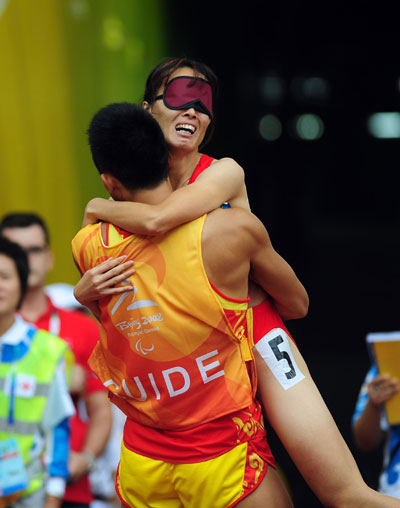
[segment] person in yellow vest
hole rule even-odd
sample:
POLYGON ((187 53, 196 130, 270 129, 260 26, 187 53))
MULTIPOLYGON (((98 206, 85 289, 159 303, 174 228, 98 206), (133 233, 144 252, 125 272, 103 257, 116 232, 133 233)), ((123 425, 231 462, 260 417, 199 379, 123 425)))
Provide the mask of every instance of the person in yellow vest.
MULTIPOLYGON (((90 366, 109 389, 111 400, 127 414, 117 480, 117 491, 124 505, 129 507, 224 508, 231 506, 261 508, 291 508, 293 504, 274 468, 273 458, 267 445, 260 405, 255 398, 256 379, 255 364, 250 346, 251 322, 247 318, 249 271, 266 290, 284 279, 287 283, 297 279, 288 265, 273 249, 265 228, 255 216, 243 209, 217 209, 209 214, 156 237, 133 235, 108 223, 91 224, 78 232, 72 243, 75 262, 83 274, 110 257, 135 260, 135 272, 127 279, 116 269, 114 282, 120 287, 120 293, 104 297, 90 307, 100 318, 102 325, 101 338, 90 358, 90 366)), ((298 463, 303 474, 326 506, 345 508, 362 506, 368 508, 400 506, 397 501, 372 491, 364 483, 353 459, 319 393, 298 350, 283 329, 276 327, 256 345, 257 368, 263 388, 267 385, 268 398, 263 398, 264 409, 288 450, 298 463), (315 463, 307 434, 311 434, 313 447, 323 438, 325 469, 315 463), (299 441, 294 419, 300 404, 308 416, 301 421, 310 427, 299 429, 306 442, 299 441)), ((138 106, 123 103, 106 106, 95 115, 89 127, 89 141, 94 162, 109 193, 115 200, 129 200, 152 204, 162 201, 172 192, 168 180, 168 152, 162 132, 154 118, 138 106)))
POLYGON ((50 244, 49 232, 45 221, 34 212, 11 212, 2 217, 0 224, 0 234, 21 246, 27 254, 29 266, 28 288, 18 312, 24 320, 65 340, 74 354, 75 363, 70 393, 75 407, 75 413, 70 422, 71 431, 70 436, 69 475, 63 501, 63 508, 74 508, 78 504, 82 508, 88 508, 93 497, 89 481, 89 473, 95 466, 95 461, 106 445, 111 427, 112 414, 105 387, 89 369, 87 361, 99 337, 99 328, 95 320, 81 312, 56 307, 46 293, 45 285, 48 274, 52 270, 54 259, 50 244))
POLYGON ((74 408, 68 392, 66 369, 71 367, 73 357, 66 343, 60 339, 24 321, 16 312, 26 291, 29 268, 26 254, 21 247, 5 238, 0 237, 0 507, 29 508, 58 508, 61 504, 68 474, 69 434, 69 418, 74 414, 74 408))

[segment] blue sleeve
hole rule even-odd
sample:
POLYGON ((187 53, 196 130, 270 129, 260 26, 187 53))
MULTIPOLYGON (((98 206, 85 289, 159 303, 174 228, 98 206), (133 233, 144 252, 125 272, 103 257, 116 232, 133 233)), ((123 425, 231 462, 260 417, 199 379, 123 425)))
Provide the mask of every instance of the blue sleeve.
POLYGON ((51 448, 52 451, 49 462, 48 469, 50 477, 61 477, 67 479, 69 474, 68 469, 68 464, 70 444, 70 425, 69 418, 65 418, 52 430, 50 438, 51 448))
POLYGON ((363 412, 368 402, 369 398, 367 387, 368 383, 378 375, 377 369, 376 365, 373 365, 368 372, 365 378, 360 391, 356 404, 352 419, 352 425, 354 426, 355 422, 356 422, 363 412))

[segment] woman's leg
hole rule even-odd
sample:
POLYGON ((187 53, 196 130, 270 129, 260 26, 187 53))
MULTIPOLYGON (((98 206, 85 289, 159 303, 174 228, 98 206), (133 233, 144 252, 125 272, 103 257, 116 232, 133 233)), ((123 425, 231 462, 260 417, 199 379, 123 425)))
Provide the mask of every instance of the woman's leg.
POLYGON ((400 507, 400 500, 381 495, 369 488, 363 480, 356 463, 348 447, 340 433, 309 372, 306 364, 296 346, 283 329, 276 328, 265 335, 254 347, 258 376, 258 397, 264 408, 268 420, 305 480, 324 506, 335 508, 387 508, 400 507))
POLYGON ((278 473, 273 467, 269 467, 267 473, 258 487, 250 494, 236 505, 237 508, 293 508, 293 504, 284 484, 281 479, 278 473))

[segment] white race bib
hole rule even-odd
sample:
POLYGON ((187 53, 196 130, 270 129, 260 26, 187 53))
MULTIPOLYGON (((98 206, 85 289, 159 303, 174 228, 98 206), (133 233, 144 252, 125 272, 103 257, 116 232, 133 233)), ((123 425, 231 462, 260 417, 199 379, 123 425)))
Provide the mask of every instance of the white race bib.
POLYGON ((280 384, 286 390, 292 387, 305 378, 298 367, 291 351, 290 344, 291 339, 283 329, 279 328, 275 328, 266 334, 255 346, 255 347, 262 357, 266 364, 280 384))

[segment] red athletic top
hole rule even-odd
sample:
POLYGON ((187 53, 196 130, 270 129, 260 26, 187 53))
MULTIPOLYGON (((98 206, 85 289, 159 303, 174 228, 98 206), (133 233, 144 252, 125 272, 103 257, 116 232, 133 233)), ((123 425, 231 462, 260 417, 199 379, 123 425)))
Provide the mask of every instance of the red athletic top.
POLYGON ((96 321, 92 318, 79 311, 72 311, 55 307, 51 300, 48 297, 48 307, 45 313, 36 320, 35 324, 38 328, 46 330, 66 340, 74 354, 75 358, 75 362, 85 368, 88 372, 88 376, 86 386, 86 394, 105 389, 102 384, 89 368, 87 362, 92 351, 99 338, 99 327, 96 321), (55 324, 58 330, 53 329, 51 324, 54 318, 59 319, 59 323, 55 324))
POLYGON ((202 154, 198 164, 197 165, 190 179, 189 180, 188 185, 194 182, 201 173, 210 166, 210 165, 214 160, 215 159, 205 154, 202 154))

